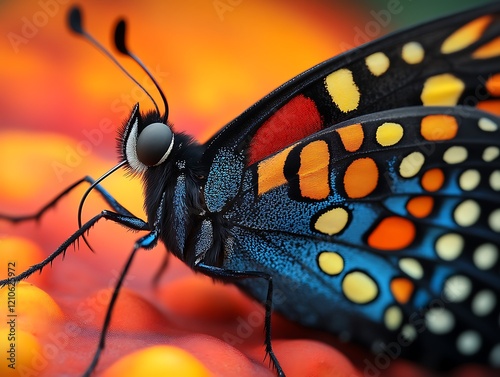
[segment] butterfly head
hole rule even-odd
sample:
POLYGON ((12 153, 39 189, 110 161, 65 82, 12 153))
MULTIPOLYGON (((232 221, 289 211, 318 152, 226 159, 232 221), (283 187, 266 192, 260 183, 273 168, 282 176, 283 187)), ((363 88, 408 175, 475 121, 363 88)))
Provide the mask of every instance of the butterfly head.
POLYGON ((174 143, 174 134, 170 124, 162 119, 156 111, 152 111, 145 114, 141 114, 139 108, 139 104, 136 104, 132 110, 131 114, 119 134, 118 141, 118 151, 122 161, 126 161, 128 166, 132 172, 140 174, 146 171, 148 168, 160 165, 167 160, 172 150, 174 143))

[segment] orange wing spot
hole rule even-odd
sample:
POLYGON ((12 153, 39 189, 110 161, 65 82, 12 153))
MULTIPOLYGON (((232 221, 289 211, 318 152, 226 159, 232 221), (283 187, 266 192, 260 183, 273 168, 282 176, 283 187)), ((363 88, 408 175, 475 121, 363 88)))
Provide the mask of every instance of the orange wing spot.
POLYGON ((413 216, 417 218, 423 218, 428 216, 432 211, 434 204, 434 199, 429 196, 419 196, 421 197, 416 197, 409 200, 406 207, 409 213, 413 216))
POLYGON ((439 190, 442 186, 445 178, 442 169, 435 168, 427 171, 423 174, 421 182, 422 187, 427 191, 432 192, 439 190))
POLYGON ((355 124, 349 126, 338 129, 337 131, 345 148, 349 152, 354 152, 358 150, 361 146, 364 139, 364 133, 361 124, 355 124))
POLYGON ((496 96, 500 96, 500 74, 494 74, 496 75, 492 75, 487 81, 486 84, 486 88, 491 95, 496 96))
POLYGON ((329 176, 329 172, 330 154, 328 149, 328 145, 324 140, 319 140, 310 143, 303 147, 300 156, 300 167, 298 172, 301 195, 310 199, 319 200, 326 199, 330 193, 329 176))
POLYGON ((448 140, 452 139, 456 136, 458 129, 458 125, 457 121, 455 117, 448 115, 438 114, 436 115, 429 115, 423 118, 421 122, 421 133, 423 137, 427 140, 431 141, 444 140, 448 140))
POLYGON ((390 286, 391 291, 394 297, 398 302, 402 304, 406 304, 409 300, 414 291, 414 284, 410 280, 406 278, 401 277, 399 278, 395 278, 391 281, 390 286))
POLYGON ((374 160, 370 158, 360 158, 351 163, 346 170, 344 177, 344 187, 347 194, 350 198, 361 198, 368 195, 377 187, 379 175, 379 170, 374 160))
POLYGON ((496 38, 485 44, 477 49, 472 55, 473 58, 478 59, 485 59, 500 56, 500 37, 496 37, 496 38))
POLYGON ((410 245, 414 239, 416 232, 415 225, 410 221, 404 218, 396 216, 392 216, 383 219, 371 233, 368 238, 368 243, 370 247, 380 250, 391 251, 400 250, 410 245))
POLYGON ((286 159, 293 147, 293 146, 287 148, 275 155, 267 159, 260 162, 257 169, 258 181, 258 194, 261 195, 269 191, 274 188, 284 184, 287 182, 284 174, 284 166, 286 159))
POLYGON ((472 21, 460 28, 448 37, 443 43, 441 47, 441 53, 447 54, 459 51, 469 46, 474 43, 481 38, 484 31, 491 22, 493 18, 489 15, 485 15, 476 19, 472 21))
POLYGON ((483 100, 485 101, 481 101, 477 104, 477 108, 495 115, 500 116, 500 100, 483 100))

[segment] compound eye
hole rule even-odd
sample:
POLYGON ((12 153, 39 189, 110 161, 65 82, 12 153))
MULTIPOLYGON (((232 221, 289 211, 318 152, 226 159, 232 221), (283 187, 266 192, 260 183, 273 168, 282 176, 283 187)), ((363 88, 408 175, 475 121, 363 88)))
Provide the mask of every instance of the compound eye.
POLYGON ((173 132, 166 124, 160 123, 152 123, 144 128, 137 138, 136 150, 137 156, 140 162, 147 166, 154 166, 160 164, 168 157, 173 145, 173 132))

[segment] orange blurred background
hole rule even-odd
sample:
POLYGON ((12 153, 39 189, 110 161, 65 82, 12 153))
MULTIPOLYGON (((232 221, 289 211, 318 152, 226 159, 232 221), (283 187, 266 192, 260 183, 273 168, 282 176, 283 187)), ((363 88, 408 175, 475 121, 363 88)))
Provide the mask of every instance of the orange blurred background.
MULTIPOLYGON (((274 0, 169 1, 128 1, 117 2, 82 1, 85 28, 115 54, 110 37, 117 17, 125 16, 128 21, 128 46, 152 71, 160 83, 169 101, 171 119, 177 132, 184 131, 203 141, 264 95, 306 69, 348 48, 381 36, 406 24, 413 14, 427 20, 446 11, 442 9, 434 13, 427 2, 401 1, 398 14, 388 12, 387 2, 274 0)), ((143 93, 108 60, 86 42, 68 30, 65 21, 70 2, 59 0, 43 0, 35 2, 0 2, 0 205, 0 213, 27 214, 39 208, 68 185, 86 175, 97 178, 116 163, 115 131, 127 117, 129 109, 137 101, 145 111, 153 106, 143 93)), ((109 341, 109 348, 98 368, 102 371, 126 353, 149 345, 169 343, 157 336, 142 337, 134 332, 164 333, 166 327, 187 334, 200 332, 221 339, 238 326, 238 317, 261 309, 233 288, 213 288, 209 280, 193 276, 180 262, 172 260, 158 293, 151 288, 150 281, 165 252, 162 245, 151 251, 144 251, 139 254, 126 282, 126 299, 134 308, 126 307, 115 327, 123 331, 109 341), (145 323, 144 317, 161 324, 145 323)), ((71 247, 64 262, 58 259, 40 275, 29 280, 50 294, 63 314, 63 320, 95 329, 77 341, 60 348, 58 356, 42 371, 53 376, 68 370, 69 375, 80 375, 95 347, 106 301, 94 300, 99 289, 111 289, 137 235, 103 221, 92 229, 89 240, 97 254, 92 254, 83 243, 76 253, 71 247), (78 314, 81 305, 92 307, 97 314, 92 317, 78 314)), ((85 189, 83 185, 46 214, 39 224, 32 221, 15 226, 0 220, 0 277, 5 278, 7 261, 17 258, 23 263, 36 263, 58 247, 77 227, 76 215, 79 200, 85 189)), ((117 172, 103 184, 121 203, 143 219, 141 182, 117 172)), ((272 375, 263 362, 263 334, 260 328, 245 343, 236 345, 253 363, 248 375, 272 375)), ((294 326, 278 318, 277 338, 302 338, 321 339, 333 344, 335 339, 294 326)), ((222 375, 224 368, 203 358, 202 340, 176 340, 178 345, 183 344, 215 375, 222 375)), ((118 57, 125 67, 148 88, 158 102, 159 97, 142 71, 125 58, 118 57)), ((84 209, 84 220, 92 217, 106 206, 94 193, 84 209)), ((342 375, 338 358, 335 362, 338 374, 323 375, 342 375)), ((59 314, 50 313, 47 318, 58 320, 59 314)), ((286 375, 302 375, 298 368, 286 375)), ((353 373, 347 361, 345 373, 353 373)), ((47 340, 40 329, 41 344, 47 340)), ((33 313, 27 308, 27 322, 33 313)), ((452 11, 463 6, 457 2, 452 11)))

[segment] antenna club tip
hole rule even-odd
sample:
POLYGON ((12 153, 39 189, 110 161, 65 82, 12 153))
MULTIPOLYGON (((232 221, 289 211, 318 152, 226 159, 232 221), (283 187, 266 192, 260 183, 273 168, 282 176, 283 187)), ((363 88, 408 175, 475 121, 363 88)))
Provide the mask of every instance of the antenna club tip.
MULTIPOLYGON (((71 30, 83 36, 93 45, 107 56, 130 78, 144 91, 152 101, 155 106, 156 111, 160 114, 157 104, 148 92, 128 73, 104 47, 82 28, 82 14, 78 6, 73 6, 68 13, 68 23, 71 30)), ((167 121, 169 113, 168 103, 165 96, 158 83, 151 73, 141 61, 133 54, 129 50, 126 45, 126 31, 127 25, 125 19, 120 19, 116 25, 114 38, 115 46, 119 52, 133 59, 144 71, 153 82, 160 94, 165 107, 165 112, 163 117, 165 124, 167 121)))
POLYGON ((115 29, 114 39, 115 45, 119 52, 126 55, 130 55, 129 51, 126 45, 126 24, 125 20, 121 19, 117 22, 115 29))
POLYGON ((80 8, 77 6, 72 6, 68 14, 68 23, 71 30, 79 34, 83 34, 84 32, 82 24, 82 14, 80 8))

